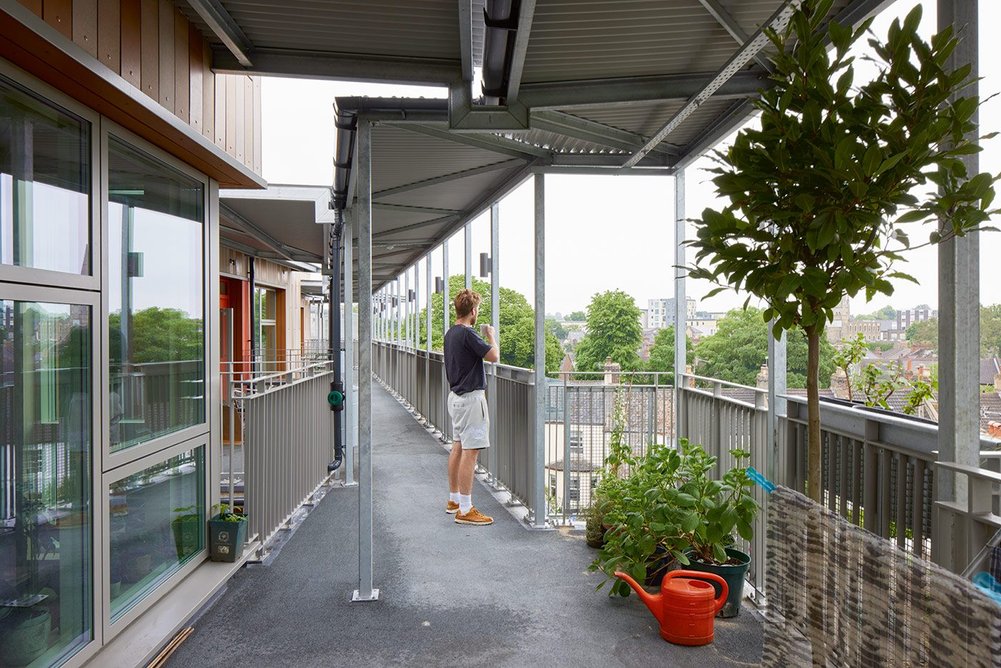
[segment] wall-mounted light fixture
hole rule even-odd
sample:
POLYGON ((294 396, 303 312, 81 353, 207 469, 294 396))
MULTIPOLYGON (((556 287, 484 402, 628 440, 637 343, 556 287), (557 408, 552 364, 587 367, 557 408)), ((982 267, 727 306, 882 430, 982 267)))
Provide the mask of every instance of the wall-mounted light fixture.
POLYGON ((415 291, 413 290, 408 290, 408 301, 412 302, 415 301, 416 295, 415 291))
POLYGON ((444 286, 442 278, 440 276, 436 276, 434 280, 435 280, 435 294, 442 294, 443 292, 444 286))
POLYGON ((479 274, 481 278, 487 278, 490 274, 490 267, 491 259, 488 253, 480 253, 479 257, 480 265, 480 269, 479 274))

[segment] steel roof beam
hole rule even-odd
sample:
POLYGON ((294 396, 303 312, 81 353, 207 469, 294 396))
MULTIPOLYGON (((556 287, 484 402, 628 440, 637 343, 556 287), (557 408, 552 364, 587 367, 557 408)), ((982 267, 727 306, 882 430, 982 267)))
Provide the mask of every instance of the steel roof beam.
POLYGON ((253 53, 253 67, 244 66, 229 51, 213 48, 213 70, 219 73, 232 73, 343 80, 418 85, 422 84, 445 85, 461 76, 461 63, 457 60, 353 56, 326 52, 314 52, 285 49, 256 47, 253 53))
POLYGON ((705 129, 685 147, 675 166, 679 169, 685 168, 700 157, 703 153, 716 145, 758 112, 751 100, 733 102, 730 108, 718 115, 715 121, 705 129))
POLYGON ((511 168, 524 164, 524 159, 511 159, 482 166, 410 183, 395 187, 386 189, 373 193, 374 199, 407 192, 445 183, 494 171, 511 168))
POLYGON ((740 47, 727 63, 707 85, 687 102, 643 147, 623 163, 623 167, 631 167, 637 164, 655 147, 686 120, 695 110, 711 97, 726 82, 770 41, 764 30, 769 28, 780 32, 787 24, 794 11, 798 8, 802 0, 787 0, 782 5, 753 36, 750 40, 740 47))
MULTIPOLYGON (((536 129, 552 132, 589 142, 628 151, 634 151, 642 147, 648 138, 642 135, 634 133, 562 112, 549 110, 532 111, 531 120, 531 126, 536 129)), ((667 152, 665 148, 659 147, 655 150, 667 152)))
MULTIPOLYGON (((521 89, 519 101, 531 110, 583 108, 595 106, 623 105, 655 101, 687 100, 705 88, 715 77, 711 72, 657 77, 633 77, 557 82, 541 84, 525 84, 521 89)), ((750 97, 756 94, 769 83, 757 74, 750 72, 737 72, 715 90, 714 99, 750 97)))
POLYGON ((186 0, 187 4, 202 18, 216 37, 222 42, 232 56, 244 67, 253 67, 251 56, 253 49, 253 45, 233 18, 218 0, 186 0))
MULTIPOLYGON (((608 167, 624 167, 623 163, 624 155, 608 153, 561 153, 554 156, 550 164, 554 166, 608 167)), ((633 165, 627 167, 637 166, 648 167, 673 167, 673 157, 663 153, 656 153, 645 155, 633 165)))
POLYGON ((372 239, 379 239, 405 232, 423 228, 434 225, 438 225, 449 222, 458 218, 458 215, 450 215, 410 224, 372 234, 372 239))
POLYGON ((505 102, 509 106, 518 100, 527 51, 531 35, 531 31, 536 4, 536 0, 520 0, 519 14, 513 50, 510 56, 510 67, 508 73, 507 91, 505 102))
POLYGON ((410 211, 418 213, 438 214, 449 215, 458 215, 462 210, 442 208, 417 206, 412 205, 383 202, 373 202, 374 207, 385 209, 390 209, 402 211, 410 211))
POLYGON ((523 158, 535 158, 539 157, 548 158, 552 156, 551 151, 490 133, 456 133, 450 132, 446 129, 424 124, 386 123, 388 125, 427 135, 432 137, 467 145, 504 155, 523 158))
POLYGON ((464 82, 472 82, 473 78, 472 26, 472 0, 458 0, 459 36, 459 42, 461 65, 461 77, 464 82))
MULTIPOLYGON (((738 45, 742 45, 748 41, 749 37, 725 7, 720 4, 718 0, 699 0, 700 3, 706 10, 717 22, 722 27, 728 32, 738 45)), ((772 65, 759 53, 754 56, 755 61, 760 65, 768 72, 772 71, 772 65)))

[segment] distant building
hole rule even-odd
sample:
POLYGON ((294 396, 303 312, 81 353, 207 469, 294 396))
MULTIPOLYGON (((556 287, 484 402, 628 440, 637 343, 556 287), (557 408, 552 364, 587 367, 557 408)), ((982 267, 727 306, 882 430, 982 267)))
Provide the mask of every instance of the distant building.
POLYGON ((930 309, 928 306, 920 306, 912 309, 897 311, 897 329, 901 330, 905 330, 913 324, 931 319, 938 318, 938 311, 930 309))
MULTIPOLYGON (((662 299, 654 299, 648 300, 647 315, 646 317, 645 328, 656 329, 661 329, 675 325, 675 298, 664 298, 662 299)), ((686 298, 686 319, 690 321, 694 319, 696 315, 696 300, 692 298, 686 298)))

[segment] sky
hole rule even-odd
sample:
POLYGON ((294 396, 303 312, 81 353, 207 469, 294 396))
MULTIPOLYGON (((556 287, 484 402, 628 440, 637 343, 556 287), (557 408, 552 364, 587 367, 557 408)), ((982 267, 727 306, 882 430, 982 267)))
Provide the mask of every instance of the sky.
MULTIPOLYGON (((648 299, 674 296, 674 178, 668 176, 546 175, 546 312, 551 313, 584 310, 594 294, 608 290, 624 290, 644 309, 648 299)), ((324 185, 332 184, 335 137, 333 99, 342 95, 442 97, 445 90, 391 85, 264 78, 262 86, 263 124, 263 175, 269 182, 324 185)), ((531 297, 534 291, 533 246, 533 189, 531 179, 500 202, 501 284, 531 297)), ((909 254, 904 270, 919 279, 918 286, 900 280, 892 297, 878 296, 868 305, 862 295, 852 300, 852 313, 867 313, 887 305, 907 309, 923 303, 937 307, 937 250, 929 247, 909 254)), ((1001 92, 1001 45, 991 39, 991 26, 1001 25, 1001 1, 980 0, 980 90, 983 100, 1001 92)), ((981 303, 1001 303, 1001 276, 995 271, 1001 254, 1001 232, 981 233, 981 303)), ((686 169, 685 218, 696 217, 706 207, 719 205, 705 169, 709 162, 705 157, 686 169)), ((688 280, 687 295, 699 299, 699 310, 722 311, 742 306, 746 296, 728 292, 703 300, 711 285, 688 280)), ((489 251, 489 213, 473 221, 473 274, 478 274, 478 253, 489 251)), ((1001 96, 986 101, 979 112, 982 134, 1001 131, 1001 96)), ((985 143, 980 158, 980 171, 1001 172, 1001 136, 985 143)), ((898 0, 875 21, 874 30, 883 36, 893 17, 906 15, 916 0, 898 0)), ((449 244, 449 274, 463 272, 463 239, 460 231, 449 244)), ((929 37, 934 30, 935 1, 924 0, 923 33, 929 37)), ((433 276, 441 276, 441 250, 432 254, 433 276)), ((423 262, 417 269, 422 293, 426 272, 423 262)))

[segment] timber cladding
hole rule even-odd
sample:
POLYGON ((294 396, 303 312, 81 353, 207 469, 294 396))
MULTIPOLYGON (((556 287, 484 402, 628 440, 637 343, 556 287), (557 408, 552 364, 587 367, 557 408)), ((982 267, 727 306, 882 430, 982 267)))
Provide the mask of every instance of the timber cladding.
POLYGON ((212 56, 208 41, 169 0, 17 0, 21 4, 80 47, 89 55, 257 174, 261 172, 261 88, 259 78, 243 75, 217 75, 212 70, 212 56))

